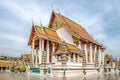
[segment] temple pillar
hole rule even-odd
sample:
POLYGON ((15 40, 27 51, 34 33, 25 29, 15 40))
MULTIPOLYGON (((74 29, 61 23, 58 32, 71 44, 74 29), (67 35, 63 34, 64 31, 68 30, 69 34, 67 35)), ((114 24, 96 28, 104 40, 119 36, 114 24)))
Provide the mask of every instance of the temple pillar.
POLYGON ((42 57, 44 51, 45 53, 44 48, 44 40, 41 40, 41 63, 42 61, 42 57))
POLYGON ((3 67, 1 67, 1 72, 3 72, 3 67))
POLYGON ((49 63, 49 41, 47 41, 47 48, 46 46, 47 54, 47 63, 49 63))
POLYGON ((31 50, 32 62, 33 67, 34 65, 34 46, 35 40, 33 38, 32 43, 31 50))
POLYGON ((88 53, 87 48, 87 44, 85 42, 84 47, 86 59, 86 63, 88 63, 88 53))
POLYGON ((99 46, 99 57, 98 55, 99 59, 98 57, 99 65, 100 67, 101 65, 101 48, 99 46))
POLYGON ((36 67, 38 67, 37 63, 38 65, 38 48, 36 48, 36 56, 35 56, 36 58, 35 63, 36 67))
POLYGON ((57 62, 57 55, 55 55, 55 62, 57 62))
POLYGON ((77 54, 77 61, 79 64, 79 58, 80 60, 79 55, 79 54, 77 54))
POLYGON ((101 55, 102 53, 102 65, 104 65, 104 51, 103 49, 101 55))
POLYGON ((94 63, 93 62, 92 58, 93 59, 92 55, 93 57, 92 52, 92 44, 90 44, 90 63, 94 63))
POLYGON ((71 56, 70 53, 69 55, 68 53, 68 62, 71 62, 71 58, 70 60, 71 56))
POLYGON ((78 41, 78 47, 81 51, 81 43, 82 42, 78 41))
POLYGON ((44 40, 42 40, 42 51, 44 51, 44 40))
POLYGON ((39 52, 38 50, 39 54, 39 63, 40 65, 42 61, 41 57, 42 59, 42 47, 41 43, 42 43, 41 39, 39 39, 39 52))
POLYGON ((95 44, 94 49, 94 62, 95 64, 95 60, 97 51, 97 46, 95 44))
POLYGON ((52 54, 52 61, 54 64, 55 60, 54 52, 55 50, 55 43, 53 43, 52 54))
POLYGON ((76 62, 75 58, 75 54, 73 54, 73 62, 76 62))

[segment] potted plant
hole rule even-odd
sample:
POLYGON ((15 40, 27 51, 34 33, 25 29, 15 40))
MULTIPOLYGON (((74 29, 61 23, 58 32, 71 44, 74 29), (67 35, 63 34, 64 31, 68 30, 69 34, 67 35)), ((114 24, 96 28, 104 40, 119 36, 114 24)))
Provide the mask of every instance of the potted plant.
POLYGON ((108 68, 104 67, 104 72, 107 73, 107 69, 108 68))
POLYGON ((86 68, 83 68, 83 74, 85 78, 86 76, 86 68))
POLYGON ((25 66, 21 66, 20 68, 20 72, 25 72, 26 71, 26 67, 25 66))
POLYGON ((10 69, 11 72, 14 72, 15 70, 15 66, 11 66, 10 69))
POLYGON ((111 70, 110 66, 108 69, 109 73, 111 70))
POLYGON ((97 70, 99 76, 100 74, 99 75, 100 71, 100 68, 95 69, 97 70))

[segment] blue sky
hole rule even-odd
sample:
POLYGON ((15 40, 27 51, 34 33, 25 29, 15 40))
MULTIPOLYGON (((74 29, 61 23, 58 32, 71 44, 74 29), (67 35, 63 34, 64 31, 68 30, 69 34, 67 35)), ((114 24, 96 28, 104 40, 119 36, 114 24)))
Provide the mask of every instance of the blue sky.
POLYGON ((61 14, 71 19, 79 24, 80 24, 97 40, 105 45, 107 49, 105 50, 105 54, 109 54, 114 56, 116 58, 120 58, 120 41, 120 15, 120 0, 73 0, 75 1, 71 0, 0 0, 0 53, 2 53, 6 54, 10 56, 19 56, 23 53, 30 53, 30 48, 27 44, 29 36, 31 30, 32 20, 33 19, 35 24, 40 25, 40 20, 44 26, 48 26, 48 25, 52 10, 51 6, 52 4, 54 8, 57 13, 59 8, 61 14))

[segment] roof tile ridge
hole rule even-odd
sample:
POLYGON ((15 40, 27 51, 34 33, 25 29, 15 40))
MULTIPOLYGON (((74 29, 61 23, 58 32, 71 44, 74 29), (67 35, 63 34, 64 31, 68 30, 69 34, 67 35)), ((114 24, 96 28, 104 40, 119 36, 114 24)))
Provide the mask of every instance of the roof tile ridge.
POLYGON ((56 32, 55 29, 46 27, 45 28, 53 31, 56 32))
POLYGON ((82 27, 83 26, 70 19, 63 15, 60 15, 63 17, 69 20, 79 26, 83 29, 86 30, 82 27))

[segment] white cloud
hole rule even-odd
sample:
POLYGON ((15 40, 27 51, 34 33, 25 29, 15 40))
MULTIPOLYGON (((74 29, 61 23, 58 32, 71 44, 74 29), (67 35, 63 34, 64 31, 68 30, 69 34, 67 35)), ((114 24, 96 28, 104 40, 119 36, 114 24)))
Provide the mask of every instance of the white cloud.
POLYGON ((106 45, 107 49, 106 50, 106 54, 114 54, 114 57, 120 58, 119 51, 120 53, 119 49, 120 51, 120 46, 119 48, 120 44, 120 35, 116 35, 118 36, 112 36, 105 41, 104 44, 106 45))
POLYGON ((0 39, 6 40, 18 43, 18 44, 23 43, 21 44, 26 44, 28 40, 27 38, 18 36, 19 35, 14 34, 4 33, 0 32, 0 39))
POLYGON ((50 17, 50 14, 47 12, 43 12, 40 7, 40 6, 37 5, 39 4, 32 2, 28 2, 28 4, 20 4, 19 2, 13 1, 2 1, 0 4, 0 6, 4 7, 5 8, 6 8, 12 12, 14 12, 12 13, 21 19, 28 22, 29 21, 30 23, 32 19, 37 23, 39 23, 41 18, 42 21, 44 25, 45 23, 45 25, 48 24, 49 20, 48 17, 50 17))

